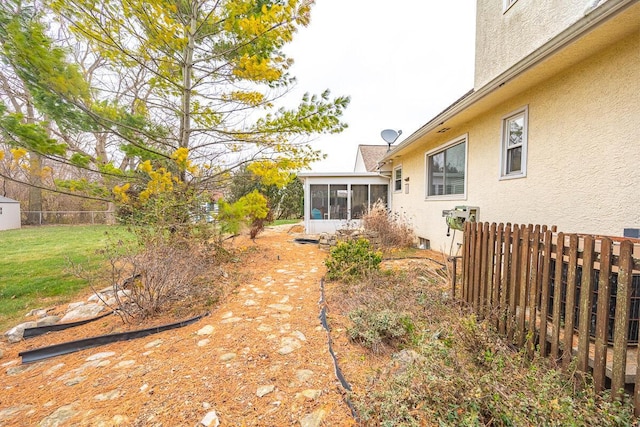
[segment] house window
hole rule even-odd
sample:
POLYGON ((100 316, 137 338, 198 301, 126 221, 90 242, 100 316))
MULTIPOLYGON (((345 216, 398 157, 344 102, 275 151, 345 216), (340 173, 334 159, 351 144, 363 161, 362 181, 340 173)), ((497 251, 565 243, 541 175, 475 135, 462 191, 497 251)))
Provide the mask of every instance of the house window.
POLYGON ((402 190, 402 167, 397 167, 399 168, 394 169, 394 192, 398 192, 402 190))
POLYGON ((526 107, 513 113, 505 117, 502 121, 501 166, 501 174, 502 178, 521 177, 526 176, 527 131, 528 112, 526 107))
POLYGON ((456 139, 435 151, 426 154, 427 181, 427 197, 437 196, 464 195, 466 192, 466 185, 465 176, 466 176, 467 140, 466 135, 461 138, 456 139))

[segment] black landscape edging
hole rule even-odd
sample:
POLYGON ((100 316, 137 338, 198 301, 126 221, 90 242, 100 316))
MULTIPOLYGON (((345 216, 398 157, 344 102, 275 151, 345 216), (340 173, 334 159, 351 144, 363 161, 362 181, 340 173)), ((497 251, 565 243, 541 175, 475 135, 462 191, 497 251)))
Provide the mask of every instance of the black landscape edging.
MULTIPOLYGON (((334 363, 334 369, 336 377, 340 382, 342 386, 346 391, 351 392, 352 388, 344 376, 339 366, 338 361, 332 346, 332 341, 330 333, 330 328, 327 321, 326 314, 326 307, 324 289, 324 278, 322 278, 320 284, 321 296, 319 302, 322 306, 320 311, 319 318, 323 327, 327 331, 328 341, 328 349, 334 363)), ((359 423, 359 418, 356 410, 348 396, 344 396, 345 403, 347 404, 355 421, 359 423)))
POLYGON ((186 326, 199 320, 209 314, 207 313, 183 321, 151 328, 133 331, 99 336, 78 340, 62 343, 40 348, 21 352, 19 354, 22 358, 22 364, 50 358, 60 355, 67 354, 115 342, 124 341, 143 337, 161 332, 186 326))
POLYGON ((81 320, 80 321, 65 323, 44 326, 28 328, 24 329, 23 338, 25 339, 41 335, 50 332, 60 331, 89 323, 98 320, 107 316, 114 313, 116 311, 112 311, 93 318, 81 320))
POLYGON ((319 243, 319 239, 303 238, 295 238, 294 241, 295 243, 306 244, 317 244, 319 243))

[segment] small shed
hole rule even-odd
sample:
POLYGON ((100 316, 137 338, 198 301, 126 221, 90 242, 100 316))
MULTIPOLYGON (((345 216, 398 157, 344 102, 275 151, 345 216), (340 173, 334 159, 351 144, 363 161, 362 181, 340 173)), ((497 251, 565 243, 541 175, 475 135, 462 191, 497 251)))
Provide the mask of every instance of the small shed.
POLYGON ((302 173, 297 176, 304 181, 304 219, 306 232, 310 234, 316 234, 324 232, 332 233, 349 225, 359 227, 362 215, 366 213, 370 206, 377 201, 387 204, 389 200, 389 178, 373 172, 355 172, 353 173, 302 173))
POLYGON ((20 203, 15 200, 1 196, 0 197, 0 230, 19 229, 21 228, 21 220, 20 203))

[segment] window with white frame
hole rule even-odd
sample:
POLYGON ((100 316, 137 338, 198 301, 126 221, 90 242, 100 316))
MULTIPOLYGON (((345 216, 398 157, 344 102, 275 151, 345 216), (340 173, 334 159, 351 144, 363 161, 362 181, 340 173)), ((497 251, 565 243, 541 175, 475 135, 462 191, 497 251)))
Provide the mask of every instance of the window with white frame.
POLYGON ((526 175, 527 132, 528 112, 528 108, 526 107, 511 113, 502 119, 501 163, 501 177, 505 178, 516 177, 522 177, 526 175))
POLYGON ((401 166, 394 169, 394 191, 398 192, 402 190, 402 168, 401 166))
POLYGON ((440 196, 466 195, 467 140, 467 136, 465 135, 456 139, 433 151, 426 154, 427 184, 427 197, 440 196))

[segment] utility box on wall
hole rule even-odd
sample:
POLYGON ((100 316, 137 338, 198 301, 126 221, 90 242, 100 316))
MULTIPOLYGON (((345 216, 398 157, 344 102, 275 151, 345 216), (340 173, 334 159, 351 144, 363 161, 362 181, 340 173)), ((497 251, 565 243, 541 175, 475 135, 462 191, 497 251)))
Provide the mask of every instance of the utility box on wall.
POLYGON ((453 209, 449 210, 443 210, 441 215, 445 218, 448 228, 448 233, 450 229, 459 230, 463 230, 465 221, 477 222, 479 214, 479 207, 462 205, 463 206, 457 206, 453 209))

